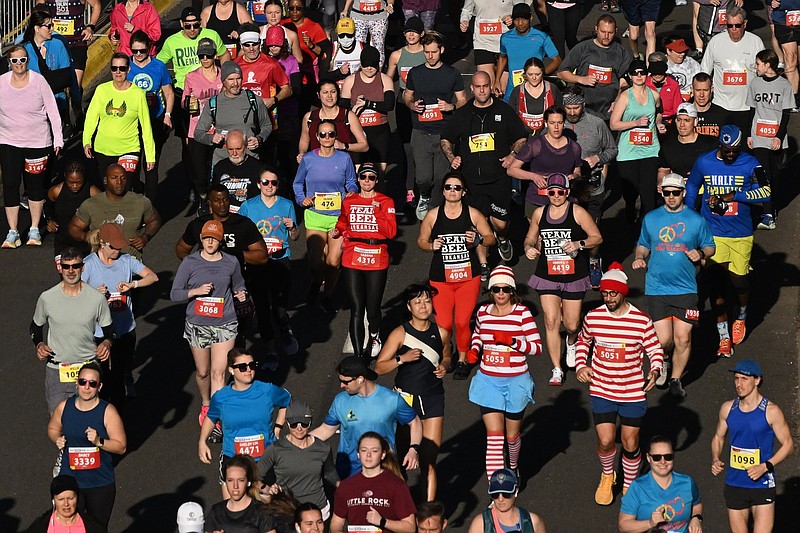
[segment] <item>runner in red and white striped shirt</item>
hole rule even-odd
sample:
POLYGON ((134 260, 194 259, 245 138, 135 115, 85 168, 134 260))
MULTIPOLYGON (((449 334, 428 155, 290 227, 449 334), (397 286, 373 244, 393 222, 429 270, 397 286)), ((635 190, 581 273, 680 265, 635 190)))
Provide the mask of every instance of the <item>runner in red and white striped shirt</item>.
POLYGON ((491 272, 488 285, 491 302, 481 306, 478 312, 467 360, 471 365, 477 363, 481 352, 480 369, 472 380, 469 391, 469 400, 478 405, 487 431, 486 468, 489 479, 495 471, 505 467, 503 450, 506 443, 509 453, 509 467, 516 472, 521 444, 520 426, 528 403, 533 403, 534 383, 528 371, 526 356, 542 354, 542 346, 537 326, 528 308, 521 303, 521 299, 516 293, 516 287, 513 270, 506 266, 499 266, 491 272))
POLYGON ((599 288, 605 304, 589 312, 584 319, 583 327, 577 341, 576 372, 578 381, 590 384, 590 399, 598 442, 597 453, 603 469, 601 480, 595 495, 595 502, 601 505, 609 505, 613 502, 614 468, 616 453, 616 420, 619 416, 621 426, 622 462, 624 476, 623 495, 638 473, 642 458, 639 446, 639 431, 642 419, 647 409, 645 393, 653 388, 663 365, 663 351, 650 318, 626 300, 628 292, 627 278, 619 263, 613 263, 603 276, 599 288), (646 382, 643 376, 643 353, 649 356, 649 369, 646 382), (593 343, 591 366, 587 362, 589 350, 593 343))

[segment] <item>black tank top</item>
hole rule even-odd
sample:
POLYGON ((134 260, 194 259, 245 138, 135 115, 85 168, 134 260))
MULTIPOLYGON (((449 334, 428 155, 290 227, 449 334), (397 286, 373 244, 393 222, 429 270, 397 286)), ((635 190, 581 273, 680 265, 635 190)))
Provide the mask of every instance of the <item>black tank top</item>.
POLYGON ((207 26, 207 28, 215 30, 220 36, 224 44, 229 45, 235 44, 238 42, 228 36, 233 32, 238 31, 240 24, 237 11, 237 2, 232 2, 232 11, 230 16, 228 19, 224 20, 219 19, 216 14, 217 3, 213 3, 207 26))
POLYGON ((446 215, 444 205, 440 207, 437 218, 432 229, 431 239, 442 238, 444 243, 441 249, 434 251, 429 273, 429 280, 439 282, 456 282, 467 281, 480 274, 480 266, 475 249, 467 249, 465 232, 471 230, 475 231, 469 212, 469 208, 466 203, 462 201, 462 211, 457 219, 449 219, 446 215))
POLYGON ((421 358, 415 361, 402 364, 398 368, 395 380, 395 386, 405 392, 416 395, 420 395, 444 393, 443 380, 436 377, 433 373, 441 361, 443 344, 437 325, 433 322, 429 322, 428 329, 424 331, 419 331, 406 322, 402 324, 405 333, 404 344, 397 352, 401 355, 412 349, 419 348, 424 352, 421 358))
POLYGON ((81 204, 90 197, 90 190, 91 186, 86 179, 82 188, 74 193, 64 184, 63 184, 59 195, 53 203, 54 213, 54 219, 58 225, 59 229, 54 236, 54 242, 55 254, 58 255, 66 248, 70 246, 77 246, 84 254, 88 254, 90 247, 85 241, 78 241, 73 239, 69 234, 68 229, 69 223, 72 218, 81 204))
POLYGON ((574 218, 574 204, 570 203, 567 212, 562 220, 554 220, 549 217, 549 204, 544 207, 539 225, 542 242, 541 255, 536 267, 535 275, 543 279, 565 283, 579 280, 588 276, 588 254, 586 250, 579 252, 577 256, 573 258, 562 250, 560 243, 564 241, 577 241, 585 239, 587 235, 574 218))

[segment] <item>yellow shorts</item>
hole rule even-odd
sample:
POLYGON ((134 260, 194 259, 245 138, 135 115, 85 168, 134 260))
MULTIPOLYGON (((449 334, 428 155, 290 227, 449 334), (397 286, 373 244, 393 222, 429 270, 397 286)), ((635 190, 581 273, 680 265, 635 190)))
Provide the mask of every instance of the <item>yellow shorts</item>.
POLYGON ((747 275, 752 270, 750 262, 754 238, 753 236, 736 238, 722 237, 715 236, 714 239, 716 247, 716 252, 707 262, 719 264, 729 263, 728 271, 741 276, 747 275))

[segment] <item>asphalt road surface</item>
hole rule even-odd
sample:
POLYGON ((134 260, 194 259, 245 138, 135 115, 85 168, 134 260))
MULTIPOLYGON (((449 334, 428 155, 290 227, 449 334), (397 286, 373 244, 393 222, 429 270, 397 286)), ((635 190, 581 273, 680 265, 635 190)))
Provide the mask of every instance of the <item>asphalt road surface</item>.
MULTIPOLYGON (((216 468, 199 463, 196 452, 198 400, 189 348, 182 338, 184 305, 168 301, 169 289, 178 264, 173 247, 191 218, 185 198, 188 189, 179 160, 179 143, 170 138, 161 161, 162 181, 157 204, 166 224, 145 250, 144 262, 160 276, 159 283, 136 294, 138 344, 135 375, 138 397, 130 399, 126 424, 129 451, 116 468, 117 498, 110 528, 113 532, 174 532, 178 505, 192 498, 207 509, 220 498, 216 468)), ((800 119, 792 117, 791 157, 784 169, 785 188, 778 203, 783 207, 776 231, 757 233, 753 257, 754 270, 746 341, 737 348, 734 360, 715 360, 716 330, 706 309, 695 337, 684 402, 676 402, 664 391, 649 392, 642 442, 655 433, 670 435, 677 441, 676 470, 693 475, 699 485, 704 505, 704 530, 715 533, 728 530, 722 495, 723 480, 710 475, 710 443, 720 403, 735 395, 729 370, 739 358, 756 358, 766 370, 762 392, 783 408, 796 438, 798 415, 798 254, 797 149, 800 119)), ((56 449, 46 436, 47 415, 43 392, 43 366, 36 358, 27 331, 38 295, 59 280, 53 265, 52 242, 48 237, 43 247, 0 252, 0 328, 5 347, 0 362, 0 416, 3 428, 0 438, 0 464, 5 477, 0 490, 0 533, 26 529, 35 516, 49 508, 48 487, 56 449)), ((529 408, 524 419, 521 470, 527 486, 519 496, 519 505, 541 514, 550 532, 615 532, 620 497, 609 507, 598 507, 592 499, 600 472, 586 388, 570 372, 563 388, 547 387, 551 367, 546 357, 531 358, 531 371, 537 386, 534 408, 529 408)), ((293 358, 281 357, 279 370, 259 377, 283 386, 315 409, 315 425, 321 421, 339 387, 334 370, 347 334, 347 309, 330 318, 303 305, 306 275, 305 244, 302 240, 293 246, 292 322, 302 350, 293 358)), ((440 498, 446 503, 451 529, 462 530, 487 502, 484 462, 485 431, 476 406, 467 402, 468 381, 454 381, 448 374, 444 441, 439 458, 440 498)), ((414 220, 400 225, 384 302, 383 335, 399 324, 403 312, 398 297, 409 283, 426 280, 430 257, 415 246, 419 224, 414 220)), ((622 260, 631 275, 632 302, 642 303, 643 274, 629 269, 636 235, 616 207, 608 212, 602 224, 604 261, 622 260)), ((800 465, 796 454, 778 468, 777 532, 800 532, 797 504, 800 500, 800 465)), ((666 14, 658 34, 672 29, 687 33, 691 7, 679 7, 666 14)), ((522 256, 511 262, 522 290, 535 265, 522 256)), ((516 256, 520 255, 525 223, 518 212, 514 221, 516 256)), ((763 8, 759 8, 749 27, 764 37, 763 8)), ((587 36, 598 14, 594 6, 581 26, 581 36, 587 36)), ((543 330, 537 297, 530 291, 524 294, 543 330)), ((398 169, 389 176, 389 192, 398 192, 402 187, 398 169)), ((588 294, 585 311, 600 304, 598 292, 588 294)), ((462 60, 456 65, 468 73, 470 64, 462 60)), ((453 50, 451 57, 465 56, 466 50, 453 50)), ((380 383, 391 385, 391 376, 380 383)))

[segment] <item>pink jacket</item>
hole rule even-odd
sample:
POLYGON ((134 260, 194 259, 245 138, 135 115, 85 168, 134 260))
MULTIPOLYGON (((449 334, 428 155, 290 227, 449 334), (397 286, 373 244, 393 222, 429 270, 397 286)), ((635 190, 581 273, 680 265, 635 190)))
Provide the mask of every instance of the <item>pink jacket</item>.
POLYGON ((161 35, 161 26, 160 17, 154 6, 144 0, 142 0, 129 21, 125 7, 125 2, 118 3, 114 8, 110 16, 111 24, 110 35, 119 32, 119 44, 116 51, 131 56, 130 42, 130 38, 132 33, 138 30, 143 30, 150 38, 154 44, 150 52, 150 56, 155 54, 155 42, 159 40, 161 35), (129 22, 135 27, 131 32, 125 31, 125 25, 129 22))

